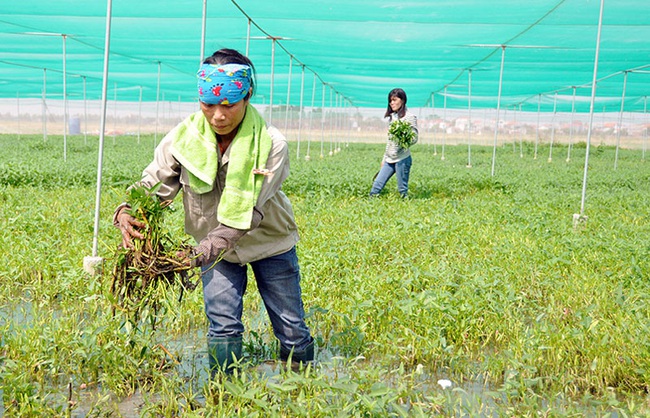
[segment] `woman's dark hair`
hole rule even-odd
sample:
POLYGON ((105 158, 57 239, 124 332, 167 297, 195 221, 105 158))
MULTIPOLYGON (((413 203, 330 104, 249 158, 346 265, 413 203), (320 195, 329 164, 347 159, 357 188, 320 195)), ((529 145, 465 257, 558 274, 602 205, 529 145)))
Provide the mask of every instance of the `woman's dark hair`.
POLYGON ((403 118, 405 116, 406 110, 407 96, 404 90, 400 88, 394 88, 389 92, 388 97, 388 104, 386 112, 384 116, 385 118, 389 118, 393 111, 390 105, 390 101, 392 97, 396 96, 402 100, 402 106, 397 112, 399 118, 403 118))
POLYGON ((248 65, 251 69, 251 85, 252 91, 244 97, 244 100, 248 100, 255 93, 255 81, 256 75, 254 66, 252 62, 248 57, 233 49, 224 48, 215 52, 203 61, 204 64, 213 64, 217 65, 234 64, 248 65))

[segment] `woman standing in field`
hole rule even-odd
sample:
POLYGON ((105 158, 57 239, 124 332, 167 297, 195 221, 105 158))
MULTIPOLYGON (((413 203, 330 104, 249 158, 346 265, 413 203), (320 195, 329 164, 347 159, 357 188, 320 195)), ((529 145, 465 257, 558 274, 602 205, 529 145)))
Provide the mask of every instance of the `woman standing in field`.
POLYGON ((381 192, 388 181, 393 175, 397 173, 397 181, 398 191, 403 198, 408 197, 408 184, 412 159, 409 147, 417 142, 418 138, 417 117, 406 110, 407 97, 405 91, 398 87, 389 92, 387 109, 384 116, 389 122, 389 130, 388 139, 381 165, 381 169, 375 177, 369 196, 376 196, 381 192), (411 126, 405 126, 404 121, 411 126))
MULTIPOLYGON (((284 136, 274 127, 267 124, 249 101, 254 92, 254 66, 248 58, 233 49, 221 49, 205 60, 197 74, 200 111, 191 115, 168 133, 155 150, 154 160, 145 169, 140 184, 149 188, 160 183, 157 195, 160 200, 173 200, 182 189, 185 214, 185 229, 198 243, 189 254, 181 254, 183 262, 188 266, 201 267, 205 312, 209 322, 207 337, 209 364, 212 378, 218 370, 228 373, 235 359, 241 358, 244 327, 242 323, 243 298, 247 285, 247 265, 251 266, 260 293, 271 321, 274 333, 280 343, 279 356, 282 361, 308 362, 314 359, 314 341, 305 322, 300 283, 300 273, 295 246, 299 238, 291 204, 280 188, 289 173, 288 145, 284 136)), ((122 231, 122 246, 131 247, 133 238, 144 238, 139 231, 144 225, 129 214, 127 205, 123 204, 115 210, 114 223, 122 231)))

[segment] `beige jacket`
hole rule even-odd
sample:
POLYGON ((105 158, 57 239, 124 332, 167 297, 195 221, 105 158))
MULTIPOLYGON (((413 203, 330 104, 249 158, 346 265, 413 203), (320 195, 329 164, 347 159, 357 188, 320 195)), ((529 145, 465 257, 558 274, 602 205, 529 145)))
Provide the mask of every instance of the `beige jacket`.
MULTIPOLYGON (((275 127, 267 126, 268 132, 272 139, 272 148, 267 161, 266 167, 271 173, 265 177, 256 206, 263 216, 261 223, 238 240, 235 246, 224 254, 224 259, 231 262, 243 264, 286 252, 296 244, 299 238, 291 203, 281 189, 282 184, 289 174, 289 163, 288 144, 285 138, 275 127)), ((213 191, 203 194, 198 194, 190 190, 188 172, 172 155, 170 151, 171 139, 165 136, 156 149, 153 161, 144 170, 141 184, 151 187, 159 182, 163 183, 157 194, 162 200, 172 200, 182 189, 185 214, 185 231, 195 239, 198 244, 210 231, 218 226, 217 213, 221 194, 224 188, 230 153, 230 146, 222 156, 217 147, 219 166, 213 191)))

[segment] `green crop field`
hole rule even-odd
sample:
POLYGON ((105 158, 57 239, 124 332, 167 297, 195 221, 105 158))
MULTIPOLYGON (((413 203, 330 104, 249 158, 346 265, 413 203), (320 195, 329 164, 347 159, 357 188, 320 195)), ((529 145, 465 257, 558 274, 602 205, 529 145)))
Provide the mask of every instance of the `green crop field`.
MULTIPOLYGON (((323 158, 313 154, 308 162, 291 142, 292 172, 283 189, 293 202, 301 236, 298 248, 307 321, 317 340, 317 362, 296 372, 274 363, 276 344, 253 281, 245 298, 245 343, 241 369, 233 377, 208 384, 205 333, 207 329, 200 287, 179 299, 179 288, 156 289, 157 307, 134 316, 116 309, 109 291, 114 253, 121 238, 112 224, 112 213, 152 156, 153 138, 111 137, 105 143, 98 254, 105 258, 103 275, 93 276, 82 270, 83 258, 92 252, 98 153, 97 138, 68 137, 65 151, 62 137, 0 135, 0 228, 3 237, 0 252, 0 416, 279 416, 340 417, 419 416, 650 416, 650 166, 639 150, 619 149, 602 146, 591 146, 583 222, 574 225, 573 215, 580 212, 586 144, 574 144, 571 161, 533 157, 533 144, 524 143, 522 149, 499 145, 492 176, 492 147, 473 147, 471 168, 466 167, 468 146, 447 146, 443 161, 431 145, 414 145, 409 199, 400 199, 393 178, 379 198, 366 197, 383 152, 384 144, 333 144, 341 150, 323 158)), ((182 241, 182 205, 178 199, 165 217, 165 227, 182 241)), ((555 155, 565 155, 565 145, 556 145, 555 155)))

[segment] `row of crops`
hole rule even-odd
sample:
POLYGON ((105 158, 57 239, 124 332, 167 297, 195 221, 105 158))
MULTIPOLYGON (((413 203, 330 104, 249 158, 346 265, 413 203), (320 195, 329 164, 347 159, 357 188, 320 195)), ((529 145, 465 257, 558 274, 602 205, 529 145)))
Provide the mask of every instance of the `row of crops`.
MULTIPOLYGON (((298 246, 308 324, 317 339, 317 363, 297 372, 274 363, 276 345, 253 281, 245 298, 244 368, 230 379, 208 384, 204 334, 207 329, 200 288, 179 298, 179 288, 157 289, 158 309, 141 311, 136 318, 116 308, 109 292, 111 267, 120 235, 111 225, 112 210, 124 197, 124 187, 136 180, 152 154, 153 137, 119 137, 105 145, 99 251, 106 260, 103 276, 91 276, 82 269, 83 256, 91 255, 97 166, 97 138, 68 137, 67 161, 62 161, 62 137, 0 135, 0 228, 4 237, 0 252, 0 411, 5 416, 334 416, 644 416, 650 414, 650 240, 650 167, 639 151, 621 149, 614 169, 615 148, 592 145, 585 211, 588 220, 574 229, 572 217, 580 208, 585 144, 575 144, 570 162, 533 157, 534 145, 525 141, 514 152, 511 145, 498 147, 496 175, 491 176, 492 147, 473 147, 471 168, 467 168, 467 146, 447 146, 443 161, 431 145, 414 145, 410 199, 399 199, 394 178, 377 200, 366 197, 383 151, 383 144, 344 144, 329 157, 295 158, 296 144, 291 142, 292 172, 283 189, 292 200, 302 238, 298 246)), ((165 219, 168 231, 183 240, 181 203, 175 202, 165 219)), ((563 145, 556 144, 558 155, 564 155, 563 145)))

